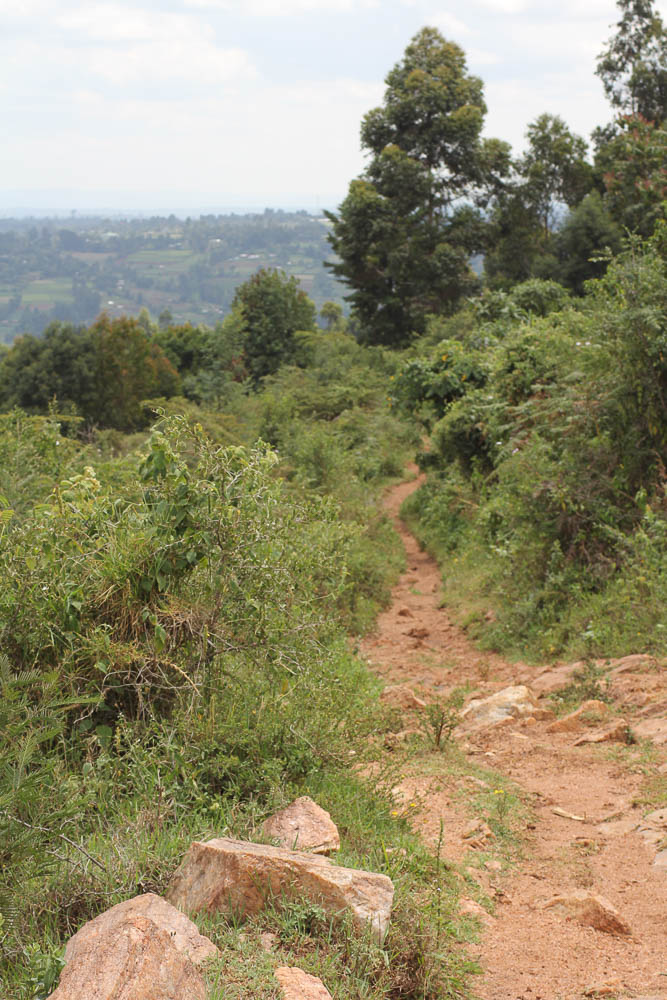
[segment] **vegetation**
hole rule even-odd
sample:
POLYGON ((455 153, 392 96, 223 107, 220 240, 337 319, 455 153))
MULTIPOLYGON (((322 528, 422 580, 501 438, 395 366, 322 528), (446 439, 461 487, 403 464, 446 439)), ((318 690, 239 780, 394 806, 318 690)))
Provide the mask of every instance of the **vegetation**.
POLYGON ((426 314, 451 311, 465 294, 475 289, 475 279, 468 262, 471 254, 482 249, 480 216, 468 206, 454 207, 480 187, 494 187, 508 166, 508 144, 480 138, 485 110, 481 80, 468 74, 463 51, 432 28, 425 28, 409 43, 403 60, 387 75, 384 105, 366 114, 361 127, 362 147, 373 156, 363 178, 353 181, 338 214, 327 214, 332 223, 331 244, 339 259, 330 269, 352 289, 349 296, 366 342, 402 346, 424 329, 426 314))
MULTIPOLYGON (((270 917, 282 960, 335 976, 342 997, 464 997, 471 964, 459 945, 470 932, 456 917, 456 896, 467 876, 418 845, 392 795, 396 775, 378 772, 378 738, 393 725, 349 639, 369 629, 403 561, 394 533, 377 507, 379 493, 416 451, 427 480, 404 508, 418 535, 442 560, 446 598, 484 646, 542 658, 667 651, 667 304, 663 102, 664 26, 648 0, 619 0, 621 27, 600 58, 600 74, 619 118, 595 134, 595 157, 558 116, 542 114, 529 127, 526 155, 514 159, 504 143, 479 139, 485 109, 481 81, 467 73, 463 52, 432 29, 420 31, 388 78, 384 104, 364 117, 361 134, 371 162, 332 220, 333 273, 350 288, 351 316, 347 319, 329 284, 317 307, 279 258, 245 257, 223 295, 230 311, 214 325, 171 313, 158 297, 136 315, 63 316, 36 337, 28 325, 0 357, 0 970, 7 998, 46 997, 59 977, 64 941, 86 920, 137 891, 163 890, 190 841, 216 835, 257 836, 262 818, 300 793, 310 793, 334 813, 343 833, 342 862, 389 873, 399 888, 392 930, 382 950, 350 927, 330 927, 317 908, 298 903, 252 920, 242 938, 233 922, 210 921, 227 972, 253 956, 258 994, 274 995, 259 941, 270 917), (473 274, 471 253, 484 250, 483 272, 473 274)), ((153 234, 129 222, 102 239, 73 220, 69 230, 7 228, 0 236, 8 275, 20 253, 63 251, 75 304, 92 286, 100 294, 122 252, 135 277, 161 261, 169 275, 151 277, 161 294, 196 274, 205 284, 214 258, 269 239, 308 243, 313 219, 265 215, 250 222, 153 220, 153 234)), ((452 737, 464 694, 458 689, 424 712, 419 768, 464 768, 452 737)), ((511 790, 492 786, 476 798, 510 860, 524 808, 511 790)), ((604 695, 603 675, 589 666, 563 695, 563 708, 591 692, 604 695)), ((15 274, 35 303, 42 291, 15 274)))
POLYGON ((51 322, 90 324, 104 308, 112 318, 139 313, 144 308, 167 323, 216 324, 230 308, 238 285, 261 268, 280 268, 297 277, 301 287, 313 298, 319 308, 327 300, 341 300, 342 289, 321 263, 329 254, 326 219, 305 213, 268 210, 256 215, 210 215, 184 220, 174 216, 130 219, 87 217, 0 220, 0 342, 10 342, 17 333, 39 334, 51 322))
POLYGON ((432 450, 424 459, 433 471, 427 485, 410 501, 407 509, 423 539, 447 558, 446 580, 452 597, 474 587, 481 618, 490 605, 495 608, 495 622, 484 629, 486 645, 545 656, 567 653, 618 654, 641 650, 664 652, 665 484, 665 397, 666 317, 665 226, 646 244, 631 240, 602 278, 588 284, 586 297, 542 316, 538 310, 516 308, 527 288, 519 285, 504 299, 496 298, 496 317, 484 323, 485 349, 467 346, 477 333, 462 342, 442 340, 426 360, 409 361, 395 381, 395 406, 420 415, 432 428, 432 450))

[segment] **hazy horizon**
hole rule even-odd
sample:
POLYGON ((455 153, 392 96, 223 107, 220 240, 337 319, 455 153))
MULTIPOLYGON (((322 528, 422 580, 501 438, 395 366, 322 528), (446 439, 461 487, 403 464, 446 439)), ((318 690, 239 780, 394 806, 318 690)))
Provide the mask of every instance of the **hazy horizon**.
MULTIPOLYGON (((446 7, 438 0, 195 0, 27 0, 0 0, 3 30, 0 36, 0 126, 5 137, 0 175, 0 215, 90 213, 203 214, 207 212, 336 207, 345 196, 349 182, 365 168, 358 131, 363 114, 382 102, 385 76, 402 55, 411 38, 425 25, 433 25, 465 51, 469 70, 482 78, 488 111, 484 133, 510 142, 516 151, 522 148, 527 125, 543 112, 560 115, 572 130, 587 139, 592 129, 613 117, 594 72, 596 60, 620 16, 614 0, 563 0, 556 6, 546 0, 448 0, 446 7)), ((656 9, 667 18, 667 0, 656 0, 656 9)))
POLYGON ((181 219, 203 215, 256 214, 269 210, 290 212, 305 211, 315 215, 325 210, 334 210, 344 195, 334 196, 320 204, 305 203, 296 196, 268 195, 266 199, 251 197, 228 200, 213 195, 194 198, 182 192, 162 193, 157 197, 138 192, 85 192, 85 197, 77 197, 75 192, 46 190, 29 192, 0 191, 0 219, 50 218, 67 220, 73 216, 84 217, 96 216, 113 218, 162 216, 173 215, 181 219))

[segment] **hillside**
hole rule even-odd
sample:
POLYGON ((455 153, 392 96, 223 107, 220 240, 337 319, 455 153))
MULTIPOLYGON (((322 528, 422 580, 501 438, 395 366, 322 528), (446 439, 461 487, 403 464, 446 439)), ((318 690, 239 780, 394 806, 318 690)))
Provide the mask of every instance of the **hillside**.
POLYGON ((0 221, 0 340, 10 344, 16 334, 26 332, 37 334, 52 320, 89 324, 103 310, 113 317, 146 309, 155 317, 169 314, 173 322, 214 325, 228 312, 236 286, 261 267, 278 267, 294 275, 319 307, 326 300, 341 300, 342 288, 321 265, 332 256, 327 240, 328 222, 305 213, 267 210, 261 215, 204 216, 197 219, 158 218, 140 219, 71 217, 67 219, 36 218, 0 221))

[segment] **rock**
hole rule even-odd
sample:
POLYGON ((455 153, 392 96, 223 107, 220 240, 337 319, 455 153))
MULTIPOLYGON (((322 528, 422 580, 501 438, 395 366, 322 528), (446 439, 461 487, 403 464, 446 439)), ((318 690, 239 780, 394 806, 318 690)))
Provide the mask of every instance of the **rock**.
POLYGON ((414 617, 413 612, 409 608, 404 606, 397 611, 398 616, 411 618, 414 617))
POLYGON ((279 940, 278 934, 271 932, 263 932, 260 936, 260 945, 263 951, 270 952, 274 949, 279 940))
POLYGON ((302 796, 285 808, 267 819, 262 826, 263 835, 273 841, 277 841, 278 845, 293 850, 310 851, 320 854, 327 854, 340 848, 340 839, 338 831, 329 814, 308 796, 302 796))
POLYGON ((591 986, 584 990, 584 996, 589 997, 594 997, 615 996, 622 989, 622 985, 619 980, 615 980, 603 984, 591 986))
POLYGON ((667 870, 667 849, 666 849, 659 852, 654 859, 653 866, 662 869, 667 870))
POLYGON ((597 721, 609 715, 609 707, 602 701, 594 699, 585 701, 577 710, 551 723, 547 728, 547 733, 573 732, 581 729, 590 721, 597 721))
POLYGON ((645 826, 651 826, 667 830, 667 807, 665 808, 661 808, 646 815, 641 822, 641 829, 645 826))
POLYGON ((640 739, 648 739, 657 745, 663 745, 667 744, 667 718, 649 718, 641 721, 633 725, 633 731, 636 737, 640 739))
POLYGON ((588 744, 596 744, 606 742, 614 742, 627 743, 628 739, 628 724, 625 719, 619 718, 611 725, 605 728, 589 733, 585 734, 575 741, 573 745, 578 746, 588 744))
POLYGON ((476 917, 484 926, 489 927, 493 925, 494 921, 493 917, 477 902, 468 898, 462 898, 459 903, 459 911, 461 915, 476 917))
POLYGON ((566 896, 562 895, 554 897, 543 904, 543 908, 555 908, 562 911, 582 925, 591 927, 601 932, 626 936, 631 934, 630 928, 612 904, 602 896, 590 893, 583 890, 577 890, 566 896))
POLYGON ((603 821, 596 829, 605 836, 621 836, 626 835, 636 830, 638 825, 637 819, 632 817, 625 817, 620 819, 603 821))
POLYGON ((168 935, 173 947, 197 965, 219 954, 217 947, 207 938, 200 934, 196 925, 179 910, 154 892, 137 896, 118 904, 87 923, 69 940, 65 952, 66 963, 75 962, 82 955, 105 943, 110 934, 117 928, 122 928, 137 916, 144 918, 168 935))
POLYGON ((422 640, 429 637, 430 633, 429 629, 419 626, 414 626, 408 630, 405 634, 410 637, 422 640))
POLYGON ((201 972, 185 952, 175 947, 171 934, 157 925, 151 918, 135 912, 128 914, 124 920, 113 920, 104 934, 89 934, 80 939, 76 949, 76 956, 67 962, 62 972, 59 986, 51 996, 51 1000, 207 1000, 207 987, 201 972))
POLYGON ((481 819, 475 819, 464 828, 461 835, 463 840, 466 841, 468 846, 475 848, 479 848, 484 846, 490 841, 494 839, 494 834, 490 827, 481 819))
POLYGON ((654 657, 646 654, 631 654, 621 658, 611 659, 608 663, 608 667, 613 673, 618 674, 642 669, 642 668, 655 666, 657 662, 654 657))
POLYGON ((282 848, 223 838, 202 843, 194 842, 175 876, 166 897, 174 904, 187 912, 205 911, 211 913, 221 911, 239 916, 260 912, 269 900, 305 898, 321 907, 332 916, 339 916, 343 910, 350 910, 356 923, 361 926, 370 925, 380 942, 384 937, 389 921, 394 889, 392 881, 385 875, 338 867, 320 855, 298 853, 282 848))
POLYGON ((406 710, 422 710, 426 708, 426 703, 416 695, 412 689, 406 684, 398 684, 386 686, 380 695, 380 701, 385 704, 391 707, 406 710))
POLYGON ((461 716, 465 723, 475 728, 492 725, 507 720, 530 716, 537 718, 553 717, 551 713, 539 708, 532 692, 525 686, 520 685, 506 688, 485 699, 473 699, 462 712, 461 716))
POLYGON ((576 662, 574 663, 548 668, 536 677, 531 679, 531 688, 533 692, 539 695, 549 694, 569 684, 572 679, 575 672, 584 666, 584 662, 576 662))
POLYGON ((280 967, 275 970, 275 976, 281 986, 284 1000, 331 1000, 331 995, 320 979, 309 974, 297 967, 280 967))

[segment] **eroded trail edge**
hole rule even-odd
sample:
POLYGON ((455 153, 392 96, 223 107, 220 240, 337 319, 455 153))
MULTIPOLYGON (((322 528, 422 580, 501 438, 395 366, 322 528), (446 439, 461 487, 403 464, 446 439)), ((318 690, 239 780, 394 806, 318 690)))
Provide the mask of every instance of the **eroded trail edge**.
POLYGON ((483 699, 510 686, 526 685, 534 697, 535 710, 489 725, 467 717, 455 736, 470 768, 467 773, 451 763, 454 752, 420 751, 410 738, 416 709, 405 702, 405 733, 393 736, 395 745, 404 737, 405 764, 398 794, 407 805, 415 803, 413 825, 434 845, 443 826, 442 857, 461 866, 473 897, 463 905, 481 920, 480 940, 470 946, 484 970, 473 988, 481 1000, 551 1000, 603 996, 667 999, 667 809, 661 808, 667 779, 667 669, 647 655, 606 662, 609 704, 594 705, 567 723, 556 720, 549 694, 567 684, 580 664, 528 666, 477 650, 441 606, 440 569, 397 516, 402 502, 420 483, 419 477, 389 490, 384 501, 405 546, 408 567, 393 590, 390 606, 379 617, 376 631, 361 646, 371 668, 391 685, 404 684, 425 702, 444 697, 455 687, 469 685, 467 700, 483 699), (527 807, 514 832, 521 849, 513 854, 478 813, 504 793, 502 782, 517 788, 527 807))

